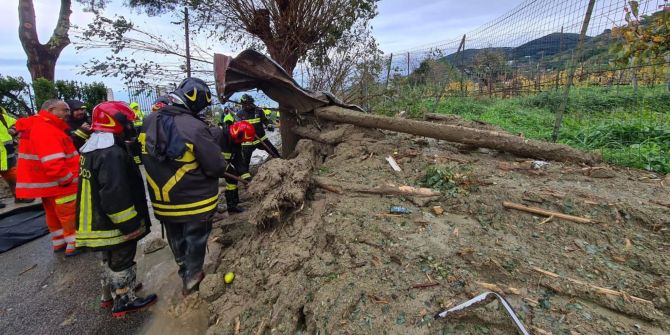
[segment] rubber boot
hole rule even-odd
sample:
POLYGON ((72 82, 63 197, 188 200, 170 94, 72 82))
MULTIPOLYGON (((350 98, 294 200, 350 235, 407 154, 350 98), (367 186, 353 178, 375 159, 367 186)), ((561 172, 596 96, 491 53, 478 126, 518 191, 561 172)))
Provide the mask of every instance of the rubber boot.
POLYGON ((183 296, 187 296, 195 292, 199 291, 199 286, 205 276, 204 272, 201 271, 189 278, 184 278, 183 281, 183 285, 182 294, 183 296))
POLYGON ((111 288, 111 292, 114 299, 112 310, 112 317, 117 318, 123 317, 128 313, 137 312, 150 306, 157 301, 157 297, 155 294, 151 294, 145 297, 139 297, 135 295, 136 265, 134 265, 126 269, 118 272, 108 269, 108 281, 111 288))
POLYGON ((227 206, 227 211, 231 214, 239 213, 244 212, 243 208, 238 207, 239 201, 239 195, 237 190, 227 190, 225 191, 225 195, 227 206))

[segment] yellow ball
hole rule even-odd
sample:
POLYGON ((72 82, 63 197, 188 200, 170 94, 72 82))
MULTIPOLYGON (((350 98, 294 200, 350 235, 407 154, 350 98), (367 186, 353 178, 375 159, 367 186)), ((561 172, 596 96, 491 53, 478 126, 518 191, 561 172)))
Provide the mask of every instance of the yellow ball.
POLYGON ((224 281, 227 285, 228 284, 232 283, 235 278, 235 274, 233 272, 229 272, 224 275, 224 281))

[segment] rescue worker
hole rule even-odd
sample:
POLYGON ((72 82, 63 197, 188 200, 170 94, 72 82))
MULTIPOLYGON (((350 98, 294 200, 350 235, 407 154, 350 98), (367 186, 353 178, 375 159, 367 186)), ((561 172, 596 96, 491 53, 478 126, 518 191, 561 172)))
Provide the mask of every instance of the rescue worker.
POLYGON ((238 113, 238 117, 242 120, 246 120, 254 126, 257 139, 251 142, 246 142, 242 144, 245 161, 246 165, 249 166, 253 152, 257 149, 261 149, 264 150, 274 157, 280 157, 279 152, 269 140, 265 132, 265 128, 266 126, 268 131, 274 131, 274 127, 270 121, 265 116, 264 112, 254 104, 254 99, 248 94, 243 94, 240 100, 243 109, 238 113))
POLYGON ((72 114, 68 117, 67 121, 69 128, 69 133, 77 150, 79 150, 83 144, 87 141, 90 136, 91 132, 90 122, 89 121, 86 112, 86 105, 82 102, 78 100, 66 100, 72 114))
POLYGON ((129 106, 136 116, 136 119, 133 124, 138 129, 143 125, 144 113, 140 108, 139 104, 136 102, 130 102, 129 106))
POLYGON ((32 198, 41 197, 46 216, 46 222, 50 232, 54 251, 60 251, 65 250, 65 256, 72 256, 76 254, 75 241, 75 217, 78 168, 79 170, 79 155, 66 131, 68 127, 66 120, 70 112, 69 107, 63 100, 51 99, 44 102, 39 113, 30 117, 19 119, 16 123, 16 129, 19 134, 19 138, 16 193, 17 198, 32 198))
POLYGON ((125 142, 135 137, 133 122, 137 115, 123 102, 112 101, 99 104, 92 111, 92 136, 81 149, 81 157, 79 167, 79 189, 77 199, 77 235, 76 240, 78 248, 87 248, 101 252, 103 269, 101 308, 112 308, 112 317, 122 317, 127 313, 141 310, 153 304, 158 298, 154 293, 144 298, 136 296, 136 267, 135 258, 138 241, 150 232, 150 220, 141 173, 126 148, 125 142))
MULTIPOLYGON (((0 106, 0 142, 3 142, 0 146, 0 175, 8 185, 11 193, 15 197, 16 179, 16 146, 14 140, 16 133, 15 125, 16 119, 9 115, 4 107, 0 106)), ((34 199, 19 199, 15 198, 14 203, 30 203, 34 201, 34 199)), ((5 204, 0 203, 0 208, 6 208, 5 204)))
POLYGON ((268 119, 272 124, 273 122, 272 113, 271 109, 270 109, 266 106, 263 107, 263 112, 267 120, 268 119))
MULTIPOLYGON (((249 179, 248 167, 245 163, 241 148, 243 143, 254 141, 256 136, 254 127, 248 121, 238 121, 224 128, 221 137, 220 146, 225 160, 229 163, 226 172, 233 175, 239 176, 243 179, 249 179)), ((226 184, 225 197, 226 198, 227 210, 230 213, 239 213, 245 211, 238 206, 239 202, 239 195, 238 191, 237 180, 225 175, 226 184)))
POLYGON ((187 295, 198 290, 200 283, 204 277, 203 266, 208 237, 212 226, 212 218, 218 206, 218 179, 224 176, 227 167, 215 134, 218 128, 210 129, 206 122, 195 117, 199 112, 211 104, 211 91, 203 80, 196 78, 186 78, 170 95, 171 104, 146 117, 140 139, 142 146, 142 160, 146 170, 146 178, 155 217, 162 223, 166 231, 169 244, 179 268, 179 274, 183 282, 182 294, 187 295))
POLYGON ((224 128, 228 127, 233 124, 236 120, 235 119, 235 115, 234 111, 230 108, 229 107, 225 107, 219 121, 218 126, 224 128))

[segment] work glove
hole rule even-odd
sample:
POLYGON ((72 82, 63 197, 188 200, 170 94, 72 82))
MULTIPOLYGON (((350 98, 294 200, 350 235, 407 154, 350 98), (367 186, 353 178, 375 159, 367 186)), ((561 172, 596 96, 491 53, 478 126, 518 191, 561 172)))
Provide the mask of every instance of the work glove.
POLYGON ((273 132, 275 129, 273 125, 271 124, 267 126, 267 130, 270 132, 273 132))

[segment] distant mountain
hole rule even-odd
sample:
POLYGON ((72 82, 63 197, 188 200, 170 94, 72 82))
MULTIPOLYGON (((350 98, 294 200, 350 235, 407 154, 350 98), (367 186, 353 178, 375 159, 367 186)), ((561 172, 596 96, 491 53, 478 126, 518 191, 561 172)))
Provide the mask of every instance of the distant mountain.
MULTIPOLYGON (((534 60, 540 59, 542 57, 549 57, 572 50, 577 46, 579 34, 571 33, 564 33, 562 37, 563 41, 561 47, 561 33, 553 33, 530 41, 517 47, 504 47, 476 49, 465 49, 460 56, 454 53, 442 58, 458 67, 462 64, 466 67, 470 66, 478 54, 488 51, 496 51, 504 53, 508 61, 523 61, 530 57, 534 60)), ((587 36, 586 40, 587 42, 592 38, 587 36)))
MULTIPOLYGON (((513 49, 512 54, 513 59, 517 60, 521 60, 529 56, 535 59, 539 59, 542 57, 552 56, 561 52, 574 49, 578 45, 579 34, 573 33, 563 33, 561 44, 561 33, 554 33, 535 39, 513 49)), ((592 38, 587 36, 586 36, 585 42, 592 38)))

